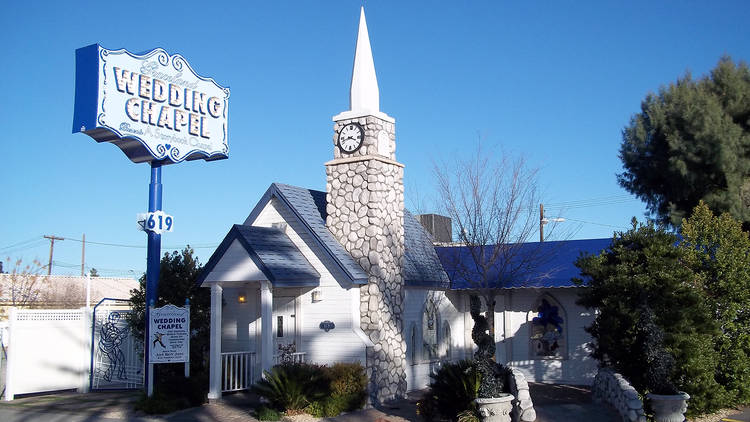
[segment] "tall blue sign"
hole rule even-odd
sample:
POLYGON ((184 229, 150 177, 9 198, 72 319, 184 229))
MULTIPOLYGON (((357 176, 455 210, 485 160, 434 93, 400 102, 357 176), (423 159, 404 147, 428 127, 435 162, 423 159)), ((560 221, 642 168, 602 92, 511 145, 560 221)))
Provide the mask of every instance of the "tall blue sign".
MULTIPOLYGON (((98 142, 112 143, 119 147, 132 162, 150 162, 151 172, 148 212, 139 223, 148 234, 146 300, 146 321, 149 321, 149 305, 154 305, 157 299, 160 261, 161 233, 172 229, 173 217, 162 213, 162 196, 161 169, 163 165, 198 159, 209 161, 228 158, 228 140, 227 121, 229 89, 221 86, 212 79, 198 75, 180 54, 169 55, 165 50, 158 48, 142 54, 134 54, 124 50, 108 50, 96 44, 76 50, 76 79, 73 133, 85 133, 98 142)), ((152 386, 151 368, 149 361, 151 333, 146 323, 145 353, 146 367, 146 386, 152 386)))

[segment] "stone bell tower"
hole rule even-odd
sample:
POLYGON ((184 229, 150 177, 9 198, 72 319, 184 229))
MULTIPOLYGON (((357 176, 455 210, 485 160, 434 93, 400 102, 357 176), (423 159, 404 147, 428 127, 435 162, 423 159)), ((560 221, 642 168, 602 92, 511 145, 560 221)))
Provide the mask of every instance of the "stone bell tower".
POLYGON ((378 402, 406 396, 405 356, 406 346, 403 336, 404 281, 403 276, 404 254, 404 212, 403 165, 395 160, 395 119, 379 111, 379 93, 364 11, 362 7, 350 91, 350 109, 333 117, 334 125, 334 159, 326 163, 327 181, 327 228, 369 275, 368 286, 361 286, 360 303, 360 326, 375 345, 367 349, 367 369, 371 382, 371 397, 378 402))

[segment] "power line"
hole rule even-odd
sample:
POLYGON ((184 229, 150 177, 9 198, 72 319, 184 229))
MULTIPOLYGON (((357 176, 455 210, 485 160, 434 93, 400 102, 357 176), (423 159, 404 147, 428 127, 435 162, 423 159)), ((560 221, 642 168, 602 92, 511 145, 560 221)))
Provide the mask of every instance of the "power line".
POLYGON ((566 220, 578 222, 582 223, 595 225, 607 227, 622 229, 629 229, 629 227, 613 225, 593 222, 581 220, 565 217, 566 220))
MULTIPOLYGON (((101 242, 97 242, 89 240, 85 240, 87 244, 92 244, 104 246, 119 247, 134 248, 139 249, 143 249, 147 248, 147 245, 131 245, 115 243, 101 242)), ((210 248, 214 248, 218 247, 218 244, 200 244, 196 245, 191 245, 191 248, 196 249, 210 248)), ((190 245, 187 243, 183 245, 162 246, 162 249, 178 249, 185 246, 190 245)), ((79 242, 83 242, 82 239, 66 238, 64 239, 79 242)))
POLYGON ((40 242, 38 241, 43 241, 43 238, 38 237, 36 237, 26 240, 7 246, 0 248, 0 251, 4 251, 4 250, 16 247, 21 245, 30 243, 35 241, 40 242))

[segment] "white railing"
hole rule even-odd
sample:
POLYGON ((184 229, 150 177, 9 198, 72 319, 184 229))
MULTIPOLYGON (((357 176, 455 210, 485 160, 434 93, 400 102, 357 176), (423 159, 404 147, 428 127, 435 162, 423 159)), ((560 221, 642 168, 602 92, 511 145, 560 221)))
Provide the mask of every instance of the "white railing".
POLYGON ((234 352, 222 353, 222 370, 223 374, 222 387, 222 392, 227 392, 244 390, 249 389, 254 380, 255 352, 244 351, 242 352, 234 352))
MULTIPOLYGON (((304 363, 305 361, 306 352, 296 352, 288 354, 289 358, 287 359, 286 363, 304 363)), ((278 364, 282 363, 282 354, 274 355, 274 364, 278 365, 278 364)))

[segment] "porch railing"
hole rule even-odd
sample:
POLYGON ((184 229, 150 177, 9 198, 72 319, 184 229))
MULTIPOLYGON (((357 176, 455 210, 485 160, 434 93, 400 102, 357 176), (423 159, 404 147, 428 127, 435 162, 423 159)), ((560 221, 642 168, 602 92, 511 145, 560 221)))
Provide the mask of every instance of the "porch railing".
POLYGON ((274 356, 274 364, 278 364, 282 363, 282 357, 288 356, 287 363, 304 363, 305 361, 306 352, 293 352, 295 353, 283 354, 278 354, 274 356))
POLYGON ((244 390, 249 389, 253 383, 254 377, 254 369, 256 360, 256 356, 255 352, 245 351, 240 352, 234 352, 222 353, 222 371, 223 375, 222 386, 222 392, 227 392, 244 390))

